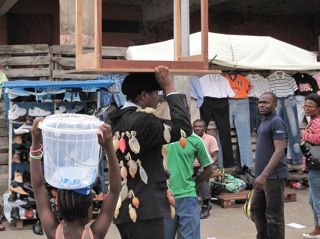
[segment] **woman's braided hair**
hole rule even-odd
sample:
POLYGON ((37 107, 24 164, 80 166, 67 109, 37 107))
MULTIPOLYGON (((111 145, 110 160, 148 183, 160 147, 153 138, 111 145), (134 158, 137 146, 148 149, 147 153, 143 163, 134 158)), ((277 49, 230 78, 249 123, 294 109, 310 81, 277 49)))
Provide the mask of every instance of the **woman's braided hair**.
POLYGON ((88 216, 88 210, 91 205, 92 207, 93 200, 93 196, 91 192, 89 195, 82 195, 71 190, 59 189, 58 192, 58 199, 59 217, 61 220, 72 221, 75 219, 82 218, 87 218, 88 216))

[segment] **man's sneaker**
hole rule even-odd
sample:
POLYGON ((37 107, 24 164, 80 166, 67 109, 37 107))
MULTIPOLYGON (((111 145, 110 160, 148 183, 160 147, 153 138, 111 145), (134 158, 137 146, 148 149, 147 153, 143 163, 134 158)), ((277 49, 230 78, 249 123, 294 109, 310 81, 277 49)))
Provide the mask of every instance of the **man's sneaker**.
POLYGON ((12 95, 21 96, 29 96, 30 94, 30 93, 20 88, 6 88, 5 92, 12 95))
POLYGON ((60 94, 66 92, 66 90, 65 89, 53 88, 47 88, 46 90, 47 94, 60 94))
POLYGON ((58 106, 54 112, 56 114, 61 114, 66 112, 66 107, 63 105, 59 105, 61 106, 58 106))
POLYGON ((210 215, 210 208, 208 206, 204 205, 203 204, 200 216, 200 219, 205 219, 209 217, 210 215))
POLYGON ((29 133, 31 131, 32 125, 24 124, 22 125, 18 128, 14 129, 14 133, 17 134, 22 134, 29 133))
POLYGON ((20 118, 18 117, 24 117, 26 115, 27 111, 25 108, 20 108, 16 103, 15 106, 14 104, 10 110, 9 109, 8 115, 8 119, 11 120, 16 120, 20 118))
POLYGON ((51 113, 50 111, 46 111, 36 106, 35 105, 34 109, 32 109, 30 108, 28 112, 29 115, 33 117, 44 117, 50 115, 51 113))
POLYGON ((75 102, 80 102, 81 101, 79 92, 73 92, 72 95, 72 101, 75 102))
POLYGON ((42 89, 27 88, 29 89, 24 89, 31 95, 36 95, 34 96, 41 95, 45 95, 47 94, 46 90, 42 89))
POLYGON ((52 94, 48 94, 44 96, 43 95, 44 99, 43 102, 53 102, 53 95, 52 94))
POLYGON ((73 100, 71 99, 72 93, 70 92, 65 92, 64 95, 63 101, 66 102, 70 102, 73 100))
POLYGON ((77 105, 73 105, 73 107, 71 109, 67 110, 67 113, 76 113, 83 109, 83 105, 79 104, 77 105))

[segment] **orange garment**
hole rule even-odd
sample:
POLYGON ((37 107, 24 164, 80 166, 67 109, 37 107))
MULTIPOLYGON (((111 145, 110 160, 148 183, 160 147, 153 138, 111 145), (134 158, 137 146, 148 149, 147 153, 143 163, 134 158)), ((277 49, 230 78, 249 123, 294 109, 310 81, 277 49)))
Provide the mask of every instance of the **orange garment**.
POLYGON ((241 99, 248 98, 248 94, 249 94, 251 89, 251 85, 248 79, 245 77, 239 74, 236 74, 232 75, 226 74, 225 77, 226 78, 228 79, 229 83, 235 94, 235 96, 229 98, 236 99, 241 99))

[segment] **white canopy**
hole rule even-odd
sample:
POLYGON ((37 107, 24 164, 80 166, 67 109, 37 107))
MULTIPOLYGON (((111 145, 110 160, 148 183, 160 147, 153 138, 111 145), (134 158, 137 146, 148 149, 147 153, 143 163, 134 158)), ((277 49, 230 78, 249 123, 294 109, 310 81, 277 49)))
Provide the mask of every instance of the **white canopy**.
MULTIPOLYGON (((230 35, 213 33, 209 33, 208 38, 208 48, 209 62, 213 59, 212 63, 223 66, 245 69, 268 70, 320 70, 320 64, 317 60, 316 54, 267 36, 230 35)), ((162 42, 137 46, 132 46, 127 49, 126 60, 161 60, 174 61, 174 40, 169 40, 162 42)), ((201 32, 190 34, 190 55, 197 55, 201 54, 201 32)))

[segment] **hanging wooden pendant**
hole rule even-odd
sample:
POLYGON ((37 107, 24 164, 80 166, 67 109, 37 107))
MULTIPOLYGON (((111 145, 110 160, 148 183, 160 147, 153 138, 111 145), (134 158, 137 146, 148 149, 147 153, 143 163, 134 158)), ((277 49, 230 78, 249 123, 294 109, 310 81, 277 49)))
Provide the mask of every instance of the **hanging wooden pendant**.
POLYGON ((133 160, 132 159, 129 151, 125 157, 128 161, 127 164, 129 168, 129 173, 133 179, 134 177, 135 179, 135 175, 137 171, 137 165, 135 161, 133 160))
POLYGON ((126 183, 122 186, 120 193, 121 202, 122 201, 124 201, 128 195, 128 187, 126 183))
POLYGON ((162 125, 164 125, 164 129, 163 133, 165 141, 168 143, 170 143, 171 137, 170 130, 171 132, 171 127, 165 124, 162 125))
POLYGON ((122 132, 119 144, 120 151, 123 153, 125 152, 126 148, 126 143, 124 137, 125 134, 123 133, 122 132))
POLYGON ((167 145, 162 145, 162 150, 161 151, 163 158, 167 159, 168 157, 168 150, 167 145))
POLYGON ((130 134, 129 141, 129 146, 132 152, 135 152, 133 153, 138 154, 140 151, 140 145, 136 137, 136 131, 131 131, 131 135, 128 131, 129 136, 130 134))
POLYGON ((120 208, 122 203, 120 195, 119 196, 118 201, 117 202, 115 211, 114 216, 114 218, 117 218, 119 214, 120 208))
POLYGON ((132 204, 136 207, 134 208, 139 208, 139 205, 140 201, 139 200, 135 195, 133 191, 134 190, 130 190, 130 194, 132 197, 132 204))
POLYGON ((129 206, 129 213, 130 217, 133 222, 136 222, 137 216, 136 210, 133 208, 131 204, 129 204, 128 208, 129 206))
POLYGON ((124 181, 125 180, 126 180, 128 173, 127 168, 123 165, 123 161, 121 159, 120 164, 121 168, 120 169, 120 174, 124 181))
POLYGON ((136 178, 135 177, 137 170, 137 166, 135 162, 136 161, 134 161, 131 159, 130 159, 127 164, 129 167, 129 174, 130 174, 132 178, 136 178))
POLYGON ((137 162, 136 162, 139 167, 139 172, 141 180, 142 180, 146 185, 148 181, 148 177, 144 169, 141 164, 141 162, 138 158, 137 162))
POLYGON ((117 151, 119 148, 120 147, 119 138, 120 134, 119 136, 119 131, 116 131, 113 137, 113 146, 115 151, 117 151))
POLYGON ((183 149, 185 148, 187 143, 186 138, 186 132, 185 134, 184 130, 180 129, 181 136, 180 140, 180 144, 183 149))

